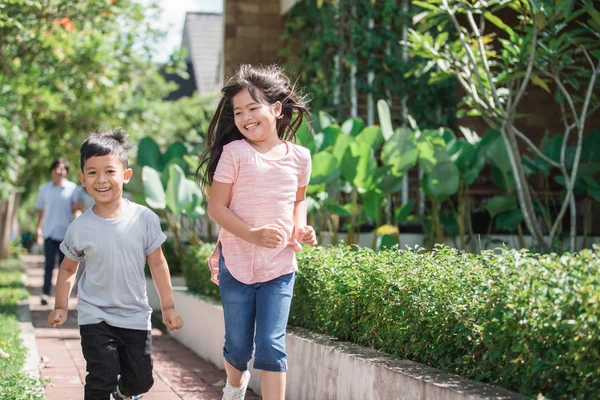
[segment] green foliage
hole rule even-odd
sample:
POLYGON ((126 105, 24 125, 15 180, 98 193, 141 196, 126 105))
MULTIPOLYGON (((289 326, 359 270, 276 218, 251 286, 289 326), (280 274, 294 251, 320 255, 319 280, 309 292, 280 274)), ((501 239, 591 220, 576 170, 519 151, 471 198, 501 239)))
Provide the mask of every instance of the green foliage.
MULTIPOLYGON (((476 380, 493 383, 527 395, 541 394, 552 399, 592 399, 600 390, 600 338, 598 334, 600 291, 600 248, 562 255, 535 255, 527 252, 503 249, 484 251, 480 256, 438 245, 431 253, 418 248, 400 251, 396 248, 377 252, 370 249, 341 247, 306 249, 298 255, 299 268, 289 323, 385 351, 394 356, 410 359, 476 380)), ((207 260, 215 245, 190 248, 185 264, 187 285, 195 292, 217 298, 218 287, 211 283, 207 260)))
POLYGON ((27 350, 22 344, 19 338, 19 324, 16 315, 17 305, 19 301, 27 298, 28 294, 21 280, 22 270, 0 267, 0 349, 9 354, 9 358, 0 358, 0 398, 10 400, 39 400, 44 399, 44 388, 41 382, 26 375, 21 372, 24 365, 27 350))
POLYGON ((183 258, 183 273, 188 289, 192 292, 220 300, 219 287, 211 281, 211 273, 208 267, 208 260, 215 249, 215 244, 206 244, 198 246, 189 246, 185 251, 183 258))
MULTIPOLYGON (((402 35, 403 26, 413 26, 411 19, 417 7, 409 7, 409 11, 404 11, 400 2, 393 0, 348 0, 326 1, 305 0, 297 3, 289 12, 282 38, 285 48, 279 52, 286 60, 286 67, 293 71, 298 71, 300 83, 311 97, 311 105, 314 109, 326 111, 340 120, 347 114, 351 106, 351 70, 356 67, 356 90, 362 94, 372 94, 376 100, 408 98, 408 112, 424 127, 436 127, 441 124, 453 126, 455 122, 455 85, 450 81, 434 85, 427 84, 428 76, 404 78, 405 74, 415 65, 415 58, 402 62, 402 49, 397 45, 402 35), (369 72, 373 72, 373 79, 369 78, 369 72)), ((394 116, 397 121, 401 116, 394 116)))

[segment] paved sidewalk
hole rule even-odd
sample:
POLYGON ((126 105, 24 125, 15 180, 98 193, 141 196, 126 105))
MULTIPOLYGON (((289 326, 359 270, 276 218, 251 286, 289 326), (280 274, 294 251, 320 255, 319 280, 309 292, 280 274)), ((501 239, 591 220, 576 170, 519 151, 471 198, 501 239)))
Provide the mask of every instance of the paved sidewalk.
MULTIPOLYGON (((41 289, 43 281, 43 256, 28 255, 23 257, 23 264, 28 276, 30 296, 30 304, 37 345, 41 360, 41 376, 52 381, 46 388, 46 400, 82 400, 86 373, 84 359, 81 352, 79 331, 77 325, 76 297, 71 297, 69 304, 69 314, 67 323, 59 328, 50 328, 47 323, 47 315, 53 305, 40 306, 41 289)), ((225 379, 225 373, 197 356, 190 350, 159 330, 153 328, 153 351, 155 384, 149 393, 144 396, 144 400, 216 400, 221 399, 222 389, 225 379)), ((249 400, 260 399, 250 390, 245 397, 249 400)))

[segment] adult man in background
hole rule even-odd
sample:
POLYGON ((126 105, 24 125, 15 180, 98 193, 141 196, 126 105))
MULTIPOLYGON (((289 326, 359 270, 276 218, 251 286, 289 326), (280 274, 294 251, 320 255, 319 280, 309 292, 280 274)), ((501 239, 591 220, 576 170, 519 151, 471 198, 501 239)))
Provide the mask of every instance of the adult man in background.
POLYGON ((38 192, 35 207, 38 211, 38 218, 36 238, 39 245, 44 245, 45 265, 43 292, 41 300, 41 305, 47 305, 51 291, 53 272, 57 256, 60 264, 64 258, 64 254, 60 251, 59 247, 64 238, 68 225, 82 212, 78 199, 79 192, 78 185, 66 179, 69 169, 69 162, 62 158, 57 158, 50 167, 51 175, 51 181, 41 185, 38 192))

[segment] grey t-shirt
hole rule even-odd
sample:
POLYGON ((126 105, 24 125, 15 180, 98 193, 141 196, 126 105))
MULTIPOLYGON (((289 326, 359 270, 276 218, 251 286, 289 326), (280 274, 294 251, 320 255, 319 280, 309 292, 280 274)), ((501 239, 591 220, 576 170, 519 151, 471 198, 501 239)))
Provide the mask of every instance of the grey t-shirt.
POLYGON ((64 240, 60 246, 61 251, 70 259, 77 261, 86 260, 86 268, 78 284, 78 325, 96 324, 103 321, 115 327, 143 330, 151 330, 150 316, 152 311, 148 304, 144 269, 147 257, 161 246, 167 238, 161 229, 158 216, 148 208, 124 199, 127 204, 121 216, 113 219, 101 218, 93 212, 93 208, 88 209, 69 226, 64 240))
POLYGON ((78 201, 78 196, 79 192, 76 184, 64 178, 59 186, 55 186, 52 181, 46 183, 40 186, 36 200, 35 207, 38 210, 44 210, 42 230, 42 235, 44 239, 52 239, 60 242, 64 239, 67 228, 73 219, 72 205, 78 201))

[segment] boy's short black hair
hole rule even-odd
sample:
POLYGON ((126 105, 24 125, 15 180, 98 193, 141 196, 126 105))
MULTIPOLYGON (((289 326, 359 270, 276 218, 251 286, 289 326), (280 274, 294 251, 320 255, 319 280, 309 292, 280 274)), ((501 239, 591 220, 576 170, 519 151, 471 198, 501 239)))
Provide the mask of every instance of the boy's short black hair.
POLYGON ((118 157, 126 169, 128 166, 127 153, 130 148, 129 140, 129 136, 125 129, 121 127, 118 127, 110 130, 93 132, 83 143, 80 150, 80 158, 81 170, 83 171, 85 163, 90 157, 112 155, 118 157))
POLYGON ((68 172, 70 167, 70 163, 65 159, 61 157, 56 159, 55 159, 51 165, 50 169, 50 173, 51 172, 61 164, 63 164, 64 167, 67 171, 68 172))

